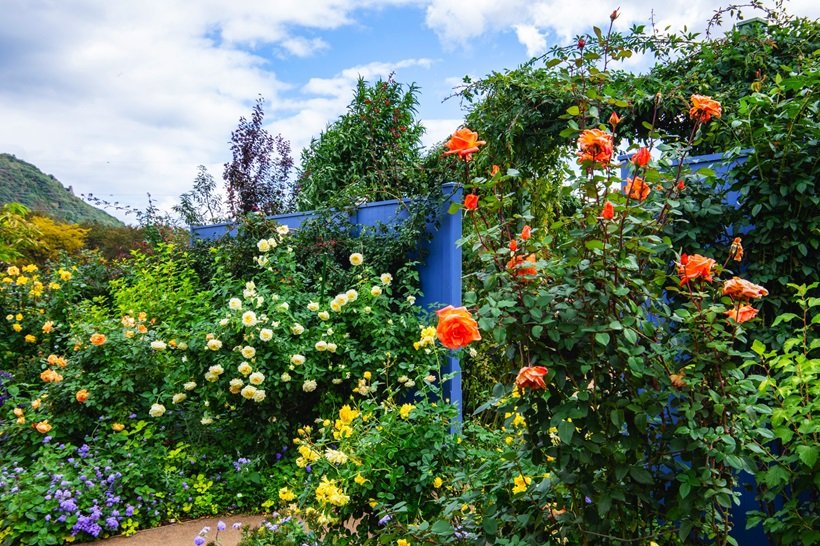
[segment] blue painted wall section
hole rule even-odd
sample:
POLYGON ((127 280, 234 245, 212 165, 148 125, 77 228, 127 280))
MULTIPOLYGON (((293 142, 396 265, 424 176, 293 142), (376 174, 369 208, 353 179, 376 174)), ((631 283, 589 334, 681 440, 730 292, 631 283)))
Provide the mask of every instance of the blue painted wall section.
MULTIPOLYGON (((426 255, 424 262, 419 268, 420 282, 423 295, 417 303, 431 313, 445 305, 461 306, 462 249, 455 243, 462 237, 462 214, 448 214, 447 210, 452 202, 462 203, 462 188, 450 182, 441 187, 446 198, 438 213, 437 221, 428 225, 432 238, 420 248, 426 255)), ((409 216, 399 200, 389 200, 360 205, 350 216, 351 223, 363 226, 400 223, 409 216)), ((445 399, 457 406, 460 422, 462 407, 462 385, 458 358, 451 354, 442 367, 441 375, 454 374, 453 378, 443 384, 445 399)), ((233 237, 238 233, 236 224, 224 223, 204 226, 191 226, 190 231, 192 239, 215 240, 227 235, 233 237)), ((311 211, 269 217, 270 219, 295 230, 314 215, 311 211)))
MULTIPOLYGON (((739 505, 733 505, 730 511, 734 526, 731 535, 741 546, 767 546, 771 544, 760 526, 750 530, 746 530, 746 512, 759 509, 755 496, 756 483, 753 476, 745 472, 739 472, 737 488, 741 493, 739 505)), ((690 157, 684 160, 685 165, 691 172, 695 173, 702 168, 708 168, 714 171, 717 178, 726 180, 731 170, 747 161, 752 150, 743 150, 738 154, 731 157, 725 154, 719 153, 690 157)), ((625 185, 626 178, 632 173, 632 165, 629 160, 633 154, 628 154, 617 157, 621 163, 621 179, 625 185)), ((740 192, 734 191, 726 193, 726 203, 738 207, 740 198, 740 192)), ((726 233, 717 235, 716 239, 723 240, 727 244, 736 234, 730 225, 726 233)), ((749 229, 744 229, 741 233, 747 233, 749 229)))

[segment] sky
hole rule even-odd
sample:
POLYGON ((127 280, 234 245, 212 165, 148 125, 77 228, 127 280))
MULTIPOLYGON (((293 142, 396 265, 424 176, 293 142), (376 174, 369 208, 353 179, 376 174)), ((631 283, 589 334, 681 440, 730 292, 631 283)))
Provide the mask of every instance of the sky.
MULTIPOLYGON (((11 153, 53 175, 76 192, 145 208, 148 194, 166 211, 191 187, 199 165, 204 165, 218 181, 230 156, 228 141, 241 116, 249 117, 258 95, 265 98, 265 128, 290 140, 297 164, 302 149, 346 109, 359 76, 371 82, 395 72, 395 80, 420 86, 419 118, 426 128, 425 146, 442 141, 460 125, 464 114, 458 99, 449 98, 465 76, 477 77, 515 67, 555 45, 570 45, 578 35, 609 24, 609 13, 621 7, 615 28, 624 31, 634 24, 648 24, 653 16, 658 28, 702 30, 719 2, 708 0, 585 0, 410 0, 21 0, 0 0, 0 153, 11 153)), ((820 1, 792 0, 785 3, 790 14, 820 18, 820 1)), ((135 218, 116 214, 132 224, 135 218)))

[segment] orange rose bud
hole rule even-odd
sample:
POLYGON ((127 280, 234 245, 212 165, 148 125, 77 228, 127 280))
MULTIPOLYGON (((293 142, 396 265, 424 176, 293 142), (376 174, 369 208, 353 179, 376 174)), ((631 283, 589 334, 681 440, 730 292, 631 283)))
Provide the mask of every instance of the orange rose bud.
POLYGON ((741 324, 756 317, 758 312, 758 310, 748 305, 742 305, 738 308, 734 308, 727 311, 725 313, 729 318, 739 324, 741 324))
POLYGON ((75 395, 76 400, 80 403, 85 403, 87 400, 89 396, 89 391, 86 389, 82 389, 78 391, 77 391, 75 395))
POLYGON ((521 238, 525 241, 530 239, 531 235, 531 228, 529 225, 525 225, 522 230, 521 234, 521 238))
POLYGON ((631 198, 643 202, 652 190, 642 177, 635 177, 633 178, 627 178, 627 184, 623 192, 631 198))
POLYGON ((103 345, 107 340, 106 336, 104 334, 96 333, 95 333, 91 336, 90 341, 92 345, 99 346, 103 345))
POLYGON ((518 248, 517 243, 515 240, 511 240, 509 244, 509 249, 512 253, 513 252, 517 251, 518 248))
POLYGON ((612 112, 609 118, 608 122, 613 128, 614 129, 621 121, 621 119, 616 112, 612 112))
POLYGON ((679 373, 680 374, 671 374, 669 377, 672 386, 678 389, 682 389, 686 385, 683 374, 679 373))
POLYGON ((465 307, 455 308, 449 305, 446 307, 435 312, 439 319, 436 331, 439 341, 446 347, 452 349, 460 349, 475 341, 481 340, 480 332, 477 324, 465 307))
POLYGON ((680 284, 681 286, 688 283, 691 280, 702 278, 706 281, 711 282, 712 280, 711 271, 716 263, 714 259, 704 257, 697 254, 691 256, 681 255, 681 261, 678 265, 678 273, 681 279, 680 284))
POLYGON ((614 205, 608 200, 603 207, 602 216, 603 219, 609 221, 614 218, 614 205))
POLYGON ((463 205, 466 210, 477 210, 478 204, 478 196, 475 194, 469 194, 464 197, 464 201, 463 205))
POLYGON ((683 191, 685 188, 685 184, 683 180, 682 179, 677 182, 677 186, 676 186, 679 191, 683 191))
POLYGON ((123 430, 124 430, 125 426, 121 423, 116 422, 112 424, 112 430, 114 430, 115 432, 119 432, 123 430))
POLYGON ((491 176, 495 176, 500 172, 500 168, 499 166, 494 164, 491 169, 491 176))
POLYGON ((543 378, 548 372, 548 368, 541 366, 529 366, 521 368, 516 378, 516 386, 522 390, 529 388, 535 390, 542 390, 547 388, 543 378))
POLYGON ((472 131, 465 127, 456 131, 445 145, 449 149, 444 154, 445 156, 455 154, 466 161, 470 161, 473 153, 478 152, 479 146, 487 143, 484 141, 478 140, 478 136, 476 132, 472 131))
POLYGON ((535 266, 536 258, 534 254, 531 254, 525 257, 523 256, 516 256, 509 260, 507 264, 507 269, 515 276, 528 276, 537 274, 537 270, 535 266))
POLYGON ((612 22, 613 21, 619 17, 619 8, 617 8, 610 14, 610 18, 612 22))
POLYGON ((34 427, 39 433, 44 434, 49 433, 47 432, 51 431, 52 427, 48 422, 48 420, 44 420, 35 424, 34 427))
POLYGON ((706 123, 713 117, 720 118, 722 113, 721 104, 707 96, 699 95, 692 95, 691 98, 692 106, 689 113, 691 118, 701 123, 706 123))
POLYGON ((763 287, 737 277, 733 277, 732 279, 725 281, 722 293, 736 300, 741 299, 757 299, 768 295, 768 291, 763 287))
POLYGON ((641 147, 631 158, 632 163, 639 167, 643 167, 647 165, 650 161, 651 157, 649 150, 645 147, 641 147))
POLYGON ((730 255, 734 261, 740 262, 743 258, 744 252, 740 237, 735 237, 730 248, 730 255))

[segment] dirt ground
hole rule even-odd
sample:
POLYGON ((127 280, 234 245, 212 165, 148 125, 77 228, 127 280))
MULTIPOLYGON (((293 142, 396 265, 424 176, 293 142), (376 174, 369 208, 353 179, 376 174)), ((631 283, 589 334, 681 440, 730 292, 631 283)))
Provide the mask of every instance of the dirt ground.
POLYGON ((141 531, 129 537, 118 536, 86 544, 92 544, 102 546, 193 546, 195 537, 206 525, 212 529, 206 536, 207 541, 213 540, 216 536, 218 521, 224 521, 226 525, 226 530, 219 533, 220 542, 222 546, 236 546, 241 538, 241 532, 232 528, 233 524, 237 522, 257 527, 264 520, 264 516, 258 515, 237 515, 193 520, 141 531))

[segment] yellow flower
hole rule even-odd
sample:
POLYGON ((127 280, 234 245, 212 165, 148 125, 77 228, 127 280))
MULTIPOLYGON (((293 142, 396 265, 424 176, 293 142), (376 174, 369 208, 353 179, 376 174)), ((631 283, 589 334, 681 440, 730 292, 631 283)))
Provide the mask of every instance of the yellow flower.
POLYGON ((9 266, 6 271, 7 275, 12 276, 16 276, 20 274, 19 269, 15 266, 9 266))
POLYGON ((116 432, 120 432, 120 431, 124 430, 125 427, 122 423, 118 423, 116 422, 112 424, 112 430, 116 432))
POLYGON ((441 477, 435 477, 432 483, 434 488, 439 488, 443 485, 443 481, 441 477))
POLYGON ((27 284, 29 280, 28 277, 23 276, 19 276, 17 279, 16 284, 19 286, 25 285, 27 284))
POLYGON ((280 499, 286 502, 293 501, 296 497, 293 491, 292 491, 287 487, 281 487, 279 491, 278 495, 280 499))
POLYGON ((23 271, 28 273, 32 273, 37 271, 38 269, 36 265, 34 264, 28 264, 22 268, 23 271))
POLYGON ((354 266, 360 266, 363 262, 363 255, 360 253, 354 253, 350 255, 349 259, 350 263, 354 266))
POLYGON ((237 368, 238 372, 245 376, 249 375, 252 371, 252 367, 246 362, 242 362, 237 368))
POLYGON ((526 425, 526 421, 524 417, 519 413, 516 413, 514 418, 512 424, 515 427, 526 425))
POLYGON ((531 478, 520 474, 514 478, 514 486, 512 489, 512 493, 515 494, 521 493, 527 490, 527 487, 531 484, 532 480, 531 478))
POLYGON ((371 379, 372 375, 370 371, 365 371, 363 375, 364 379, 369 380, 371 379))
POLYGON ((60 276, 60 280, 64 282, 66 281, 70 281, 71 279, 71 271, 66 271, 65 269, 61 269, 56 273, 60 276))
POLYGON ((358 472, 354 480, 358 485, 363 485, 368 481, 359 473, 358 472))
POLYGON ((250 346, 244 346, 240 351, 240 352, 243 357, 243 358, 250 359, 254 358, 256 354, 256 351, 254 347, 250 346))
POLYGON ((19 321, 23 320, 23 315, 21 313, 17 313, 15 316, 15 320, 19 321))
POLYGON ((37 340, 35 336, 31 334, 27 334, 24 339, 26 343, 36 343, 37 340))
MULTIPOLYGON (((328 312, 326 311, 322 311, 317 314, 317 315, 320 320, 325 321, 329 320, 330 316, 328 312)), ((340 306, 339 309, 340 311, 340 306)))
POLYGON ((58 290, 62 287, 61 286, 59 283, 54 282, 50 282, 48 286, 49 289, 52 290, 58 290))
POLYGON ((22 326, 18 323, 16 323, 12 325, 12 329, 16 332, 20 332, 22 330, 22 326))
POLYGON ((360 414, 359 410, 353 409, 348 405, 344 405, 339 412, 339 417, 342 424, 347 425, 351 424, 353 420, 357 418, 360 414))
POLYGON ((414 410, 416 406, 412 404, 403 404, 400 408, 399 413, 402 419, 407 419, 412 411, 414 410))
POLYGON ((54 329, 54 325, 53 321, 46 321, 42 327, 42 331, 45 333, 51 333, 54 329))
POLYGON ((320 484, 316 487, 315 494, 316 500, 323 505, 328 503, 337 506, 343 506, 347 504, 349 500, 348 496, 344 494, 343 490, 337 486, 335 480, 328 480, 326 476, 322 476, 320 484))
POLYGON ((396 545, 397 546, 411 546, 411 544, 408 540, 404 539, 398 539, 396 545))

